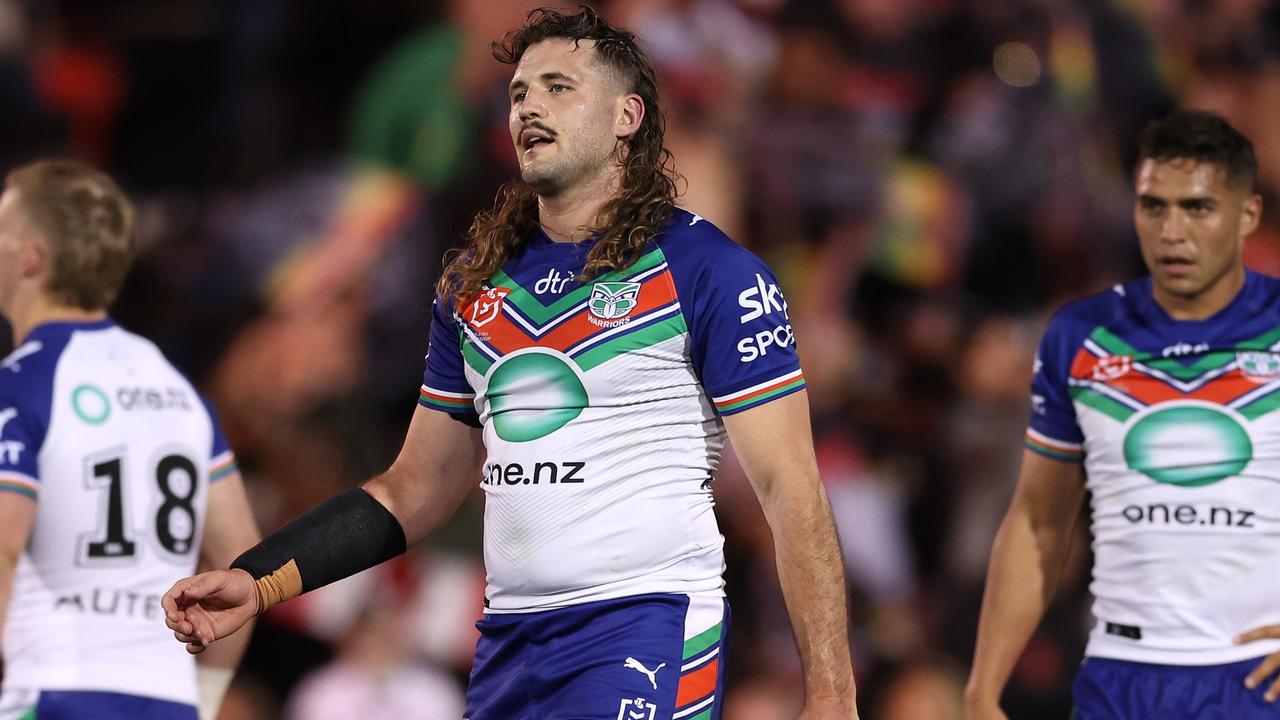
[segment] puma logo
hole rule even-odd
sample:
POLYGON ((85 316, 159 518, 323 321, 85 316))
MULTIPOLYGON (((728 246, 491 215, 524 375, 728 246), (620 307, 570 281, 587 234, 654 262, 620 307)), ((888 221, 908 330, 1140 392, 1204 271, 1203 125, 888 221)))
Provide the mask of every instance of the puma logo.
POLYGON ((627 657, 624 663, 624 667, 636 670, 647 676, 651 683, 655 691, 657 690, 656 673, 665 667, 666 663, 661 664, 651 671, 645 667, 642 663, 632 657, 627 657))

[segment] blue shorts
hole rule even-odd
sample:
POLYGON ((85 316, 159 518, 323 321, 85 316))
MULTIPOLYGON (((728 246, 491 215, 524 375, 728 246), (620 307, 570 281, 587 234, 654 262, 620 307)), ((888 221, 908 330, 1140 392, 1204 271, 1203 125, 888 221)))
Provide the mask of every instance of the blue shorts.
POLYGON ((0 696, 0 720, 197 720, 198 712, 195 706, 152 698, 109 692, 28 690, 6 688, 0 696))
POLYGON ((1249 691, 1243 684, 1245 678, 1264 658, 1221 665, 1201 666, 1177 666, 1140 663, 1101 658, 1085 658, 1075 680, 1073 690, 1076 709, 1072 717, 1080 720, 1280 720, 1280 702, 1268 703, 1263 699, 1269 682, 1249 691))
POLYGON ((488 614, 476 625, 481 630, 468 690, 465 720, 716 720, 720 719, 729 621, 728 607, 722 597, 671 595, 662 594, 608 600, 537 613, 488 614))

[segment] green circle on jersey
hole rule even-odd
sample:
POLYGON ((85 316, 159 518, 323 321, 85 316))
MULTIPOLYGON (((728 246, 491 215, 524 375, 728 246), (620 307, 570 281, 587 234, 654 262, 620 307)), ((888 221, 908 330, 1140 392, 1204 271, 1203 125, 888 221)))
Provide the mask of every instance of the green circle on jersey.
POLYGON ((72 393, 72 405, 77 415, 84 421, 93 425, 101 424, 110 416, 111 408, 108 396, 100 389, 92 385, 85 384, 76 387, 72 393))
POLYGON ((498 437, 510 442, 527 442, 550 435, 578 417, 588 404, 588 395, 580 379, 567 363, 554 355, 534 351, 502 360, 490 374, 486 393, 489 403, 490 418, 498 437))
POLYGON ((1129 467, 1142 473, 1156 482, 1190 488, 1210 485, 1240 473, 1253 458, 1252 442, 1246 430, 1230 415, 1211 408, 1197 405, 1175 407, 1156 411, 1138 420, 1129 430, 1124 440, 1124 456, 1129 467))

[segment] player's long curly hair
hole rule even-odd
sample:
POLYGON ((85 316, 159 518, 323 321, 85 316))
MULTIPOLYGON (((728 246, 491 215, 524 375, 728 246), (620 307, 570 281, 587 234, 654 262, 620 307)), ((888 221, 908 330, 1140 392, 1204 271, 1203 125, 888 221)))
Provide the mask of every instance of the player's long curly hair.
MULTIPOLYGON (((639 259, 648 240, 660 233, 670 219, 677 191, 673 157, 664 145, 665 123, 659 104, 655 69, 637 45, 635 35, 610 25, 592 9, 583 5, 576 14, 566 14, 545 7, 530 11, 525 24, 492 45, 493 56, 505 64, 517 64, 527 48, 546 39, 564 38, 576 41, 591 40, 601 60, 629 82, 630 90, 643 100, 645 113, 638 131, 616 145, 614 157, 621 167, 621 191, 601 208, 598 226, 590 229, 597 241, 589 253, 581 275, 586 279, 627 267, 639 259)), ((438 297, 462 300, 476 296, 491 277, 538 226, 538 197, 529 185, 519 180, 508 183, 499 191, 493 210, 478 212, 468 232, 466 247, 448 252, 445 267, 437 286, 438 297)))

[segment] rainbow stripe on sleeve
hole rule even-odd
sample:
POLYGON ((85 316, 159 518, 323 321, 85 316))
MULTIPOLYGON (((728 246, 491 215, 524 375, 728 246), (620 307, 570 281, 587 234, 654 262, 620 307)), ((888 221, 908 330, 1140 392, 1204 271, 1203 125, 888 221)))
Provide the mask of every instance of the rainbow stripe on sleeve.
POLYGON ((1025 446, 1040 454, 1053 459, 1070 462, 1078 462, 1086 456, 1081 444, 1069 443, 1054 439, 1040 433, 1028 427, 1025 438, 1025 446))
POLYGON ((238 467, 235 461, 234 454, 230 449, 214 457, 210 462, 209 479, 211 484, 234 474, 238 473, 238 467))
POLYGON ((37 499, 39 492, 39 483, 32 477, 17 473, 0 471, 0 491, 12 492, 23 495, 33 500, 37 499))
POLYGON ((422 385, 420 389, 419 403, 423 406, 448 412, 469 411, 474 411, 473 401, 474 393, 456 393, 439 390, 422 385))
POLYGON ((719 414, 732 414, 770 401, 796 391, 805 387, 805 381, 801 369, 728 395, 711 398, 719 414))

